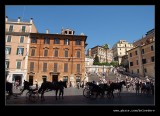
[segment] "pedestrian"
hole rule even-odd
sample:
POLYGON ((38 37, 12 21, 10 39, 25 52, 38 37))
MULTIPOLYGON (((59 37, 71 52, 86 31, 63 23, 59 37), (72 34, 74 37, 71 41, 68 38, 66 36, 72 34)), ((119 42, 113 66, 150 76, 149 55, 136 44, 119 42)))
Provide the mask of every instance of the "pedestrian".
POLYGON ((79 89, 80 84, 81 83, 77 82, 77 88, 79 89))
POLYGON ((137 81, 135 85, 136 85, 136 95, 139 95, 140 85, 139 81, 137 81))
POLYGON ((19 80, 16 80, 16 89, 18 89, 19 84, 19 80))

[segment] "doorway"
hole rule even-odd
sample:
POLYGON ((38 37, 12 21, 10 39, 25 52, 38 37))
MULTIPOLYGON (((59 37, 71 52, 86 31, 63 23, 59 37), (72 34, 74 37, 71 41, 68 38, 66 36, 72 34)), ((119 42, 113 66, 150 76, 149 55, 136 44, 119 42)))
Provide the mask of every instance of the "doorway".
POLYGON ((22 84, 22 75, 20 74, 13 74, 13 78, 14 82, 18 82, 17 81, 19 82, 19 86, 23 85, 22 84))
POLYGON ((33 84, 33 76, 31 74, 29 77, 29 82, 32 86, 33 84))
POLYGON ((58 82, 58 75, 52 75, 52 82, 58 82))

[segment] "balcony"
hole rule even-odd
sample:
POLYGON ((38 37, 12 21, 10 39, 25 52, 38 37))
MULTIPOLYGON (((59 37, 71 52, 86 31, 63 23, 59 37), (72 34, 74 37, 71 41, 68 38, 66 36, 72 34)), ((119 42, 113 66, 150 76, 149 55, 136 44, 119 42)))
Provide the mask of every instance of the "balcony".
POLYGON ((12 35, 25 36, 29 35, 29 30, 27 30, 23 31, 22 29, 18 30, 18 31, 14 29, 12 30, 6 29, 5 32, 6 35, 12 35))

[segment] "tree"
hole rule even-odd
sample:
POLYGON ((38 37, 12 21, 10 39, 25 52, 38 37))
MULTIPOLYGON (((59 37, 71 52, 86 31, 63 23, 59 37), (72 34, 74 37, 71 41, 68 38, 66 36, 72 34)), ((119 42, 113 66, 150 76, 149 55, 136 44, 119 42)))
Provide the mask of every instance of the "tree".
POLYGON ((127 59, 125 60, 121 63, 121 67, 122 65, 125 69, 126 67, 126 72, 129 68, 129 61, 127 59))
POLYGON ((119 66, 118 65, 118 61, 113 61, 109 64, 115 67, 119 66))
POLYGON ((107 61, 107 50, 109 49, 109 45, 108 44, 104 44, 102 47, 105 49, 106 53, 106 63, 107 61))
POLYGON ((108 49, 109 49, 109 45, 108 44, 105 44, 104 43, 103 48, 108 49))
POLYGON ((94 59, 93 65, 95 65, 99 64, 99 59, 97 55, 97 53, 94 59))

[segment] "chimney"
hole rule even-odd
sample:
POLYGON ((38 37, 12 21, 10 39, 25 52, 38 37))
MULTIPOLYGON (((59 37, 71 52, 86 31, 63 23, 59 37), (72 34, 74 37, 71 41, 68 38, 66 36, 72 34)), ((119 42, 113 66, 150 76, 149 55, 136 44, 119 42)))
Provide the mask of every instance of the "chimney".
POLYGON ((33 18, 30 18, 30 22, 32 25, 33 21, 33 18))
POLYGON ((46 30, 46 34, 49 34, 49 30, 47 28, 46 30))
POLYGON ((20 22, 20 17, 18 17, 18 22, 20 22))
POLYGON ((61 34, 65 35, 63 34, 66 34, 64 32, 64 28, 62 26, 61 34))
POLYGON ((8 16, 6 16, 6 20, 4 21, 8 22, 8 16))

